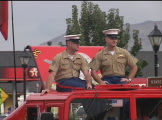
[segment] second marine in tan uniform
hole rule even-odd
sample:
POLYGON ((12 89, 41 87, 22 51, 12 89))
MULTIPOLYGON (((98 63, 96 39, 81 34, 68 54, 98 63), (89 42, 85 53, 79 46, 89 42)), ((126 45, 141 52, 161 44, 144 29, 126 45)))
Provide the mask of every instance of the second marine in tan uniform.
POLYGON ((107 44, 107 46, 102 50, 97 53, 93 59, 90 64, 92 77, 100 84, 121 84, 129 82, 131 82, 131 79, 133 79, 137 71, 137 66, 136 64, 138 60, 134 57, 125 49, 118 47, 117 46, 118 38, 117 40, 119 29, 110 29, 105 31, 104 32, 104 33, 106 36, 105 40, 107 44), (127 67, 131 68, 130 74, 127 76, 125 76, 125 72, 127 67), (100 70, 102 77, 102 78, 99 77, 97 73, 98 70, 100 70))

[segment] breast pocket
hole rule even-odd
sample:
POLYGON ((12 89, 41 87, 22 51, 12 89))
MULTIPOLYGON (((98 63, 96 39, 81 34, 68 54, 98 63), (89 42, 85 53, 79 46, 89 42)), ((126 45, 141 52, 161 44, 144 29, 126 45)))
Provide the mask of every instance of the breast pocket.
POLYGON ((81 65, 82 65, 80 61, 74 61, 73 68, 77 70, 81 70, 81 65))
POLYGON ((102 65, 104 66, 108 66, 109 65, 109 61, 106 59, 102 59, 102 65))
POLYGON ((117 59, 117 63, 120 64, 126 64, 126 60, 124 59, 117 59))
POLYGON ((63 62, 61 65, 61 69, 68 69, 69 67, 69 63, 67 62, 63 62))

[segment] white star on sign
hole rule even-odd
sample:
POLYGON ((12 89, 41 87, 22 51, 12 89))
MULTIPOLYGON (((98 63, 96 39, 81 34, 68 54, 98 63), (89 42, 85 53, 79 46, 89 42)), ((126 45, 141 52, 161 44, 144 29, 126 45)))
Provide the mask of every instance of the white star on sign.
POLYGON ((31 73, 31 77, 37 77, 38 75, 38 73, 37 68, 32 68, 29 72, 31 73))

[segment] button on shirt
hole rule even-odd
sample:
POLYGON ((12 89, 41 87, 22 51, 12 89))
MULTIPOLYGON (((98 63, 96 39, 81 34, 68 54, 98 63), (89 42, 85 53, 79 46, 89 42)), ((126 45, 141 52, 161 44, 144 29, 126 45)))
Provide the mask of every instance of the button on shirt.
POLYGON ((117 47, 115 48, 115 52, 113 56, 108 50, 106 46, 103 50, 99 51, 90 63, 90 68, 97 71, 100 70, 100 71, 103 77, 104 76, 124 76, 125 74, 125 70, 127 66, 132 67, 136 64, 138 60, 133 56, 126 50, 122 48, 117 47))
POLYGON ((88 62, 86 60, 83 56, 77 53, 75 53, 74 58, 71 60, 66 51, 66 50, 56 55, 53 60, 49 68, 49 72, 50 71, 56 72, 55 81, 60 80, 58 79, 68 78, 75 77, 79 77, 80 73, 80 69, 81 71, 88 70, 89 70, 88 62))

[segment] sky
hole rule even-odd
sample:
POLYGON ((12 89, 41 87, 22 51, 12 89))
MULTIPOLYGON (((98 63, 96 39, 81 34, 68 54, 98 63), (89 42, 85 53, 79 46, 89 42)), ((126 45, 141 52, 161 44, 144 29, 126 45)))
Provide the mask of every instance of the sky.
MULTIPOLYGON (((81 14, 80 13, 82 1, 12 1, 13 5, 13 7, 11 7, 11 1, 9 1, 9 29, 8 40, 6 41, 3 37, 1 33, 0 34, 0 51, 11 51, 15 48, 16 51, 23 51, 23 50, 27 45, 36 46, 59 36, 65 33, 67 27, 66 23, 66 19, 72 17, 72 5, 76 5, 77 6, 79 15, 81 14), (13 22, 12 19, 12 14, 13 16, 13 22)), ((108 10, 112 8, 119 9, 119 14, 120 16, 124 16, 124 23, 136 24, 144 22, 148 20, 157 21, 162 21, 162 13, 161 15, 162 7, 162 1, 88 1, 97 4, 98 4, 101 10, 107 13, 108 13, 108 10)), ((162 27, 162 26, 158 26, 158 27, 162 27)), ((151 29, 150 32, 152 31, 151 29)))

